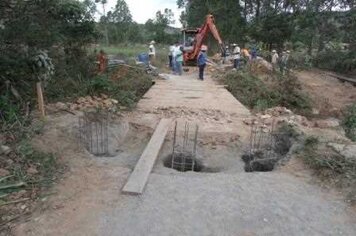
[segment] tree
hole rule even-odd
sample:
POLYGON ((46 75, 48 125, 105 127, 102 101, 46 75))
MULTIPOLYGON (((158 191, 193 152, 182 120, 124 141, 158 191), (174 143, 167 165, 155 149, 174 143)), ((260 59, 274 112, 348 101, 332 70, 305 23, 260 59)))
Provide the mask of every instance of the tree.
MULTIPOLYGON (((0 78, 0 87, 3 88, 5 81, 9 81, 21 92, 25 94, 32 91, 33 82, 35 78, 31 65, 33 56, 38 54, 41 51, 48 51, 50 57, 55 57, 53 61, 57 73, 64 69, 60 66, 62 61, 66 61, 73 65, 86 53, 84 46, 96 40, 98 35, 95 29, 95 23, 91 14, 88 14, 88 8, 84 3, 74 0, 50 0, 44 1, 30 0, 26 1, 16 0, 5 0, 0 7, 0 11, 2 13, 2 26, 0 29, 0 71, 2 71, 0 78), (61 56, 56 57, 57 53, 61 56)), ((5 91, 0 89, 1 92, 5 91)))
POLYGON ((109 37, 108 32, 107 23, 106 8, 107 0, 95 0, 95 3, 99 3, 102 4, 103 11, 102 15, 101 20, 100 20, 103 25, 104 29, 104 33, 105 41, 106 45, 109 45, 109 37))
POLYGON ((117 0, 116 6, 115 7, 108 18, 110 22, 119 23, 117 22, 131 23, 132 21, 132 17, 128 6, 125 0, 117 0))
POLYGON ((163 43, 173 43, 170 41, 173 41, 175 37, 174 35, 173 37, 166 33, 166 30, 169 25, 175 23, 174 18, 174 14, 171 9, 169 9, 165 8, 163 12, 161 11, 160 10, 156 12, 156 15, 154 19, 150 19, 145 23, 145 27, 150 38, 155 40, 156 42, 163 43))

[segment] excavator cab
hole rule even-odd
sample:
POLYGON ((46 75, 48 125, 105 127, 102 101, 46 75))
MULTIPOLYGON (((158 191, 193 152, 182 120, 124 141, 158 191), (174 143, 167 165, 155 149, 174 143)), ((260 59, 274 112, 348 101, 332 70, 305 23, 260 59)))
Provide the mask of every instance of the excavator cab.
POLYGON ((183 44, 184 52, 192 52, 194 50, 194 46, 196 42, 195 37, 196 39, 196 35, 199 31, 199 29, 184 29, 182 30, 183 44))

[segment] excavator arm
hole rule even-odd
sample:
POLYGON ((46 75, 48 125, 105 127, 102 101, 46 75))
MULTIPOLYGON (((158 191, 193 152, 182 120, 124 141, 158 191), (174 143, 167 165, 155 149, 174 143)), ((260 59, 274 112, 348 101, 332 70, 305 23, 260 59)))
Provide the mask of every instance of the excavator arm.
POLYGON ((196 60, 204 41, 210 32, 211 32, 215 39, 218 41, 221 52, 222 54, 226 53, 219 33, 215 24, 213 15, 207 15, 206 20, 206 21, 202 27, 198 29, 194 42, 193 49, 191 52, 186 52, 185 55, 185 62, 192 61, 196 61, 196 60))

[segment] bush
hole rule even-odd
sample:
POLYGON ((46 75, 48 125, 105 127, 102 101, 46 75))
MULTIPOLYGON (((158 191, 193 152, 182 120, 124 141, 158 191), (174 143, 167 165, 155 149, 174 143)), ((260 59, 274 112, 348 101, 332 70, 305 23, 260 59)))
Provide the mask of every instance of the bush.
POLYGON ((352 105, 347 107, 345 111, 345 114, 342 124, 345 130, 346 134, 346 136, 352 140, 352 141, 356 141, 356 104, 354 104, 352 105))
POLYGON ((322 69, 332 70, 337 72, 344 73, 352 73, 356 71, 356 52, 352 51, 332 50, 325 50, 321 52, 314 59, 313 63, 318 67, 322 69))
POLYGON ((295 77, 290 75, 277 77, 273 77, 271 84, 266 84, 260 79, 246 72, 230 72, 225 75, 225 82, 228 87, 228 90, 242 103, 252 109, 261 110, 276 106, 284 106, 290 109, 305 113, 309 112, 311 109, 309 98, 301 92, 300 85, 295 77))
POLYGON ((300 156, 305 164, 308 165, 321 180, 336 187, 344 189, 348 196, 348 199, 352 202, 356 202, 356 160, 351 158, 347 158, 335 152, 331 149, 327 147, 322 143, 315 137, 307 137, 304 143, 304 150, 301 156, 300 156))
POLYGON ((52 81, 47 88, 47 96, 51 102, 62 101, 68 100, 69 101, 81 96, 106 94, 112 98, 118 100, 120 105, 128 107, 132 107, 148 90, 152 84, 152 77, 142 70, 138 68, 132 68, 121 66, 111 73, 107 74, 98 75, 91 78, 83 78, 80 74, 76 77, 72 78, 65 78, 59 81, 52 81))

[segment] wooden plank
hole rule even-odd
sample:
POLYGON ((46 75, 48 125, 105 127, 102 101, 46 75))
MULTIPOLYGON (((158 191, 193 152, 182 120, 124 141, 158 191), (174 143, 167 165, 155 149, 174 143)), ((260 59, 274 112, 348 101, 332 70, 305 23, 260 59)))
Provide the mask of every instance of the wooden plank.
POLYGON ((38 103, 38 107, 41 114, 41 118, 44 119, 45 117, 44 99, 43 97, 42 86, 41 82, 37 82, 36 85, 37 95, 38 103))
POLYGON ((173 121, 170 119, 162 119, 156 128, 156 129, 145 149, 135 167, 122 191, 125 193, 134 194, 142 194, 145 186, 148 180, 149 176, 158 156, 158 154, 162 146, 170 125, 173 121))

